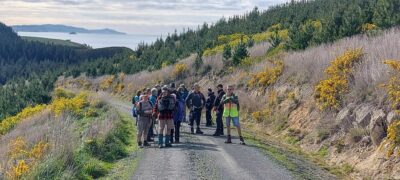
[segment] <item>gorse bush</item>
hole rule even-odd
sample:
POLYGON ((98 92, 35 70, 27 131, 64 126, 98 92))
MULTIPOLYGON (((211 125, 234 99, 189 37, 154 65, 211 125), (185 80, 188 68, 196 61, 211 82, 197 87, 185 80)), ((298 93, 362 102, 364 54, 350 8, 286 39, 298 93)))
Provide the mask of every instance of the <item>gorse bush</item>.
POLYGON ((103 80, 100 84, 100 89, 105 90, 106 90, 113 84, 115 77, 116 76, 113 75, 109 76, 103 80))
POLYGON ((387 140, 389 143, 389 148, 387 154, 387 156, 390 156, 396 152, 394 152, 397 146, 397 151, 396 155, 399 156, 400 156, 400 120, 398 120, 390 125, 389 125, 388 129, 388 133, 387 140))
MULTIPOLYGON (((392 105, 392 109, 396 110, 396 113, 400 114, 400 61, 394 60, 388 60, 383 62, 393 69, 392 76, 389 81, 385 86, 389 97, 389 101, 390 101, 392 105)), ((400 156, 400 120, 398 120, 389 125, 388 130, 388 134, 387 139, 389 148, 387 154, 389 156, 390 156, 394 153, 398 156, 400 156), (395 151, 397 147, 397 154, 395 151)))
POLYGON ((400 114, 400 61, 392 60, 388 60, 384 62, 384 63, 391 67, 393 70, 392 76, 389 81, 385 86, 386 87, 389 98, 389 100, 392 104, 392 108, 396 110, 398 114, 399 112, 400 114))
POLYGON ((271 68, 269 67, 265 67, 264 71, 259 72, 254 74, 252 74, 252 77, 248 83, 248 86, 251 87, 266 87, 275 84, 275 83, 282 74, 284 69, 284 64, 282 60, 275 60, 277 61, 272 61, 275 67, 271 68))
POLYGON ((88 94, 86 93, 81 93, 76 96, 72 98, 64 98, 64 97, 57 99, 55 99, 51 105, 51 109, 53 113, 57 116, 61 115, 64 112, 68 112, 72 113, 76 115, 84 115, 81 113, 84 113, 83 109, 89 105, 88 98, 88 94))
POLYGON ((186 64, 182 63, 177 63, 174 68, 172 74, 173 78, 184 78, 188 72, 189 70, 186 64))
POLYGON ((19 179, 26 174, 41 160, 48 149, 49 145, 45 142, 41 141, 35 144, 31 148, 25 141, 25 140, 19 137, 9 143, 10 148, 8 153, 10 158, 8 165, 5 170, 6 174, 9 179, 19 179))
POLYGON ((0 122, 0 135, 3 135, 10 131, 11 129, 21 121, 25 119, 41 112, 48 106, 44 105, 37 105, 33 107, 28 107, 22 110, 23 111, 14 116, 7 118, 0 122))
POLYGON ((360 48, 346 51, 344 54, 338 57, 332 61, 330 66, 324 71, 328 77, 327 79, 321 81, 316 85, 315 90, 315 98, 320 109, 325 109, 329 108, 338 109, 340 108, 343 97, 347 91, 348 93, 349 87, 348 76, 352 73, 354 65, 360 61, 361 61, 363 54, 363 50, 360 48))
POLYGON ((266 31, 249 35, 238 33, 227 35, 222 35, 218 36, 217 41, 217 45, 212 48, 209 48, 205 49, 202 55, 205 56, 215 55, 215 54, 223 52, 226 47, 234 48, 241 44, 241 43, 245 44, 249 47, 251 47, 255 44, 268 41, 272 38, 277 38, 281 41, 277 44, 279 45, 280 42, 285 42, 289 40, 288 31, 288 29, 283 29, 281 24, 277 24, 272 26, 266 31))

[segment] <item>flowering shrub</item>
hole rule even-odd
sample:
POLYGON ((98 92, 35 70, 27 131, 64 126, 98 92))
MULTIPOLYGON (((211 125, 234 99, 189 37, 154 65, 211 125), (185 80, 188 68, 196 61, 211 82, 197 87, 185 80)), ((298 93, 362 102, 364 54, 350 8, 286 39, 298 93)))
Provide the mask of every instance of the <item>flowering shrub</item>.
POLYGON ((263 71, 253 74, 251 79, 248 83, 248 86, 253 87, 264 87, 269 86, 273 84, 277 81, 279 77, 283 72, 284 68, 284 64, 282 60, 277 60, 279 61, 273 61, 273 64, 276 66, 272 68, 266 67, 265 67, 264 71, 263 71))
POLYGON ((0 122, 0 135, 3 135, 13 128, 13 127, 21 121, 29 117, 33 116, 38 113, 42 112, 47 106, 45 105, 37 105, 33 107, 28 107, 24 109, 19 113, 17 115, 10 117, 7 118, 0 122))
POLYGON ((13 141, 10 142, 9 145, 10 148, 8 153, 10 157, 8 167, 5 168, 5 173, 9 179, 19 179, 25 174, 29 172, 38 162, 44 155, 48 149, 49 145, 45 142, 41 141, 29 148, 27 144, 20 136, 13 141))
POLYGON ((217 39, 218 45, 212 48, 208 48, 203 52, 203 56, 208 56, 223 52, 225 45, 229 45, 233 48, 237 46, 242 42, 244 43, 248 43, 250 39, 253 39, 255 43, 259 43, 267 41, 270 37, 275 35, 279 36, 282 40, 283 41, 287 41, 289 38, 288 33, 288 29, 283 29, 281 25, 280 24, 276 24, 276 25, 271 26, 267 31, 250 35, 243 34, 241 33, 237 33, 229 35, 219 35, 217 39))
POLYGON ((370 23, 366 23, 362 25, 361 28, 362 32, 368 32, 373 31, 379 29, 377 28, 379 27, 374 24, 370 23))
POLYGON ((397 156, 400 156, 400 120, 398 120, 390 125, 389 125, 388 129, 388 133, 387 140, 389 144, 389 148, 387 154, 389 156, 390 156, 395 153, 394 152, 397 146, 397 156))
POLYGON ((333 108, 337 110, 340 106, 343 95, 348 91, 348 76, 352 71, 354 65, 362 59, 363 54, 363 50, 360 48, 346 51, 344 54, 338 57, 332 61, 330 66, 325 70, 326 75, 327 73, 328 78, 319 82, 315 88, 315 98, 320 109, 333 108))
MULTIPOLYGON (((394 60, 388 60, 383 62, 394 70, 392 76, 389 81, 385 86, 389 97, 389 100, 392 104, 392 108, 396 110, 396 112, 400 114, 400 61, 394 60)), ((397 149, 397 156, 400 156, 400 120, 398 120, 388 126, 388 134, 386 143, 389 147, 387 152, 387 156, 390 156, 395 153, 396 147, 397 149)))
POLYGON ((392 60, 388 60, 384 62, 384 63, 388 65, 394 70, 393 74, 388 83, 388 84, 385 85, 389 96, 389 100, 392 104, 392 108, 396 110, 399 114, 400 112, 400 61, 392 60))
POLYGON ((55 99, 52 104, 51 107, 52 112, 54 112, 56 116, 58 116, 67 111, 71 112, 77 115, 79 115, 83 112, 83 108, 87 106, 89 104, 88 99, 88 95, 85 93, 81 93, 76 96, 72 98, 63 98, 55 99))
POLYGON ((114 86, 113 91, 115 93, 120 93, 124 90, 125 86, 123 83, 118 83, 114 86))
POLYGON ((186 64, 181 63, 177 63, 175 66, 174 71, 173 69, 172 76, 175 78, 180 78, 185 76, 189 69, 188 68, 186 64))
POLYGON ((116 76, 111 75, 113 76, 109 76, 103 80, 100 84, 100 88, 103 90, 107 90, 111 85, 114 81, 115 77, 116 76))

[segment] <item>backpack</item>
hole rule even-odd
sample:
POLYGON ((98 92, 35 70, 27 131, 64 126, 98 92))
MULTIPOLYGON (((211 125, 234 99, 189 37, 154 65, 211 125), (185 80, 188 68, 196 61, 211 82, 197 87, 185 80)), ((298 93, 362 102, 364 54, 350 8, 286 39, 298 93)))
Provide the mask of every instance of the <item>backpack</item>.
POLYGON ((134 118, 138 117, 138 115, 135 107, 132 108, 132 113, 133 117, 136 117, 134 118))
POLYGON ((166 97, 161 97, 159 100, 157 106, 158 104, 158 110, 161 112, 170 112, 174 111, 176 104, 175 100, 173 96, 170 96, 166 97))
MULTIPOLYGON (((138 105, 139 103, 140 111, 137 111, 137 115, 142 116, 146 115, 145 114, 143 109, 143 105, 141 104, 144 102, 139 102, 138 105)), ((149 101, 150 106, 153 107, 152 103, 149 101)))

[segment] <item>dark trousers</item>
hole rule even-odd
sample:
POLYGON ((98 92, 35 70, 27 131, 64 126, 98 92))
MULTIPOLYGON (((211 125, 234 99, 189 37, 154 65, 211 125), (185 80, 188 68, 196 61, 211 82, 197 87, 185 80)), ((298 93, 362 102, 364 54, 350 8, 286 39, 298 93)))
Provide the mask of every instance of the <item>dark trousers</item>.
POLYGON ((223 127, 223 119, 222 121, 223 112, 221 111, 217 111, 216 114, 216 125, 217 123, 216 133, 223 135, 224 134, 223 127))
POLYGON ((211 110, 206 110, 206 126, 211 126, 213 124, 212 121, 212 117, 211 110))
POLYGON ((171 129, 170 135, 171 137, 171 143, 173 142, 173 138, 175 138, 175 142, 179 142, 180 136, 180 132, 181 122, 174 122, 174 129, 171 129))
POLYGON ((194 125, 194 121, 195 121, 198 128, 200 127, 201 113, 202 109, 192 109, 190 113, 191 113, 190 122, 190 126, 193 127, 194 125))
POLYGON ((154 126, 154 119, 152 118, 151 120, 149 129, 147 137, 147 141, 150 141, 153 136, 154 138, 154 130, 153 132, 154 126))
POLYGON ((175 125, 175 141, 179 142, 180 136, 180 132, 181 122, 176 122, 175 125))

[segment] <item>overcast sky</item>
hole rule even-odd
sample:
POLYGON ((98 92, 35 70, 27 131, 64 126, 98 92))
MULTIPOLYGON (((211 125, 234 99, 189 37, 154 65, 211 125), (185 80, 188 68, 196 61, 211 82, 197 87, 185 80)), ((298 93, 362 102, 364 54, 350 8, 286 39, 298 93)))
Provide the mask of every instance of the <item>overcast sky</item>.
POLYGON ((287 0, 227 0, 223 1, 213 0, 0 0, 0 21, 9 25, 34 24, 61 24, 77 26, 91 29, 98 28, 109 28, 124 32, 131 34, 152 34, 156 35, 165 34, 171 32, 175 29, 181 30, 185 27, 196 27, 204 22, 210 23, 215 22, 222 17, 229 17, 236 14, 243 14, 251 10, 256 6, 263 10, 270 6, 287 2, 287 0))

